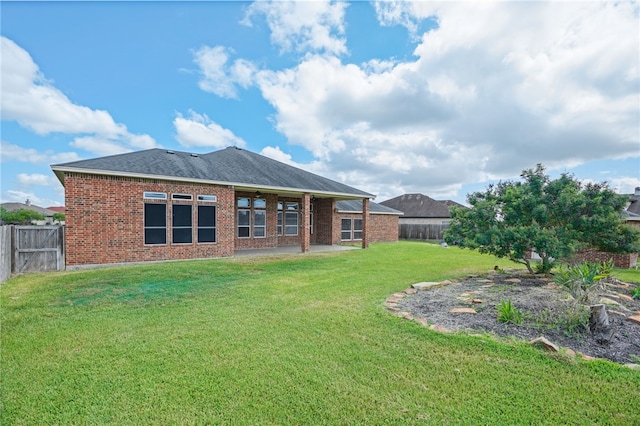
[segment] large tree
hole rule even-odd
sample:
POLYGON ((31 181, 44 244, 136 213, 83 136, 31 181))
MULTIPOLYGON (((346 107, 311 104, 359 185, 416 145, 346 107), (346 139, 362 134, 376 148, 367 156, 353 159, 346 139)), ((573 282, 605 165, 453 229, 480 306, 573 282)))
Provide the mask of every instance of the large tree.
POLYGON ((537 268, 537 272, 550 272, 555 259, 569 259, 581 248, 594 247, 607 252, 628 253, 640 251, 640 231, 624 224, 622 213, 627 201, 627 197, 616 194, 604 183, 581 183, 568 174, 562 174, 560 178, 552 181, 544 172, 544 167, 538 163, 536 168, 523 171, 521 175, 522 182, 506 181, 488 187, 486 191, 471 193, 467 198, 471 208, 453 208, 451 226, 445 232, 445 242, 491 254, 525 265, 530 272, 534 272, 527 254, 533 249, 542 259, 537 268))

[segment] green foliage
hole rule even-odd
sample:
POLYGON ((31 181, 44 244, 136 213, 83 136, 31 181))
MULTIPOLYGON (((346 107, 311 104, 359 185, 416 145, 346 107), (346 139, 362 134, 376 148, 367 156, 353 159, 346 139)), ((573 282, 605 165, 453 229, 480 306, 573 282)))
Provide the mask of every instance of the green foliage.
POLYGON ((613 268, 610 262, 601 262, 597 263, 591 262, 585 262, 569 267, 565 270, 560 271, 556 274, 555 281, 559 284, 569 289, 573 297, 580 303, 585 303, 588 301, 589 291, 597 283, 611 275, 613 268))
POLYGON ((8 212, 4 207, 0 207, 0 218, 4 224, 31 224, 35 220, 44 220, 45 216, 41 214, 31 210, 25 209, 21 209, 14 211, 8 212))
POLYGON ((498 313, 497 320, 500 322, 517 324, 521 324, 523 317, 522 313, 520 309, 513 306, 511 300, 509 299, 507 300, 502 300, 497 306, 498 313))
POLYGON ((639 284, 636 288, 631 290, 631 292, 632 298, 636 299, 640 299, 640 286, 639 284))
POLYGON ((525 265, 530 272, 535 273, 527 254, 532 250, 542 257, 536 272, 547 273, 554 267, 554 259, 571 258, 579 248, 592 246, 605 251, 630 253, 640 250, 640 232, 625 224, 621 214, 626 204, 626 197, 615 194, 605 183, 595 184, 591 183, 583 184, 567 173, 552 181, 544 172, 544 167, 538 164, 535 170, 524 170, 521 175, 523 182, 504 181, 488 187, 486 191, 473 193, 467 196, 471 209, 453 208, 451 225, 445 232, 445 241, 449 244, 456 244, 461 247, 495 255, 525 265))
POLYGON ((53 219, 56 221, 61 222, 65 221, 65 214, 57 212, 53 214, 53 219))

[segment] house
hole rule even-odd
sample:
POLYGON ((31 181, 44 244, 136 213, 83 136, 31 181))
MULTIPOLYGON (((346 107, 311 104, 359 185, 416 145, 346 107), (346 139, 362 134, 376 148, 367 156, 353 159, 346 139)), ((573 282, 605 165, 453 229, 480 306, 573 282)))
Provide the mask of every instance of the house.
POLYGON ((413 240, 435 240, 439 241, 443 240, 443 232, 449 224, 451 219, 450 208, 454 206, 459 207, 465 207, 460 204, 450 200, 439 201, 425 195, 419 194, 405 194, 385 201, 379 204, 403 212, 403 216, 399 218, 399 238, 413 240))
POLYGON ((448 225, 451 219, 450 208, 451 205, 463 206, 450 200, 443 201, 439 201, 425 195, 419 194, 406 194, 381 202, 380 204, 403 212, 403 216, 399 220, 399 224, 416 224, 425 225, 429 224, 436 225, 448 225))
POLYGON ((28 210, 33 211, 44 216, 46 218, 43 220, 32 221, 37 225, 48 225, 56 223, 53 217, 53 215, 57 212, 52 210, 45 208, 39 206, 33 205, 28 198, 24 203, 16 203, 12 202, 2 203, 1 205, 7 212, 11 212, 21 210, 28 210))
POLYGON ((52 169, 65 188, 66 250, 66 266, 223 257, 233 256, 237 249, 270 248, 286 245, 298 245, 303 253, 309 251, 311 244, 334 245, 346 241, 359 241, 364 249, 372 241, 396 241, 398 236, 385 233, 385 229, 396 227, 399 213, 373 212, 372 194, 240 148, 231 147, 206 154, 197 154, 161 149, 154 149, 54 165, 52 169), (339 201, 359 201, 359 210, 339 213, 337 207, 339 201), (347 221, 342 219, 350 219, 347 239, 347 221))

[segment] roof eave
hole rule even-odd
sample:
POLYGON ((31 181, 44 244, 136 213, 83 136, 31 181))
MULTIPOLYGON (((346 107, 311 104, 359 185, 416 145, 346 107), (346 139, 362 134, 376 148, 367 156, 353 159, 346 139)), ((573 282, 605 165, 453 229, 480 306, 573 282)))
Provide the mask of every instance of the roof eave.
POLYGON ((267 192, 284 193, 295 195, 301 195, 307 193, 335 197, 343 199, 362 199, 364 198, 375 199, 375 195, 367 193, 356 194, 309 189, 261 185, 241 182, 231 182, 183 177, 126 172, 108 170, 88 169, 56 165, 52 165, 51 168, 64 187, 64 173, 81 173, 108 176, 130 177, 148 179, 156 179, 172 181, 201 183, 225 186, 231 186, 238 190, 259 190, 267 192))

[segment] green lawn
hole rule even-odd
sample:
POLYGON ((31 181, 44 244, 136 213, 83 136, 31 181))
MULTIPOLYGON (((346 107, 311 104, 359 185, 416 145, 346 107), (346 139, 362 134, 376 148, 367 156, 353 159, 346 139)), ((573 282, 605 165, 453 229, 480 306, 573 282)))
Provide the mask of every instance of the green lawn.
MULTIPOLYGON (((1 424, 268 424, 640 424, 640 373, 605 361, 586 362, 553 357, 527 345, 499 343, 485 337, 440 334, 389 314, 382 305, 386 297, 416 282, 439 280, 514 265, 472 252, 420 243, 373 244, 368 250, 275 257, 179 262, 16 277, 1 285, 1 424)), ((640 281, 640 272, 625 272, 625 279, 640 281)))

